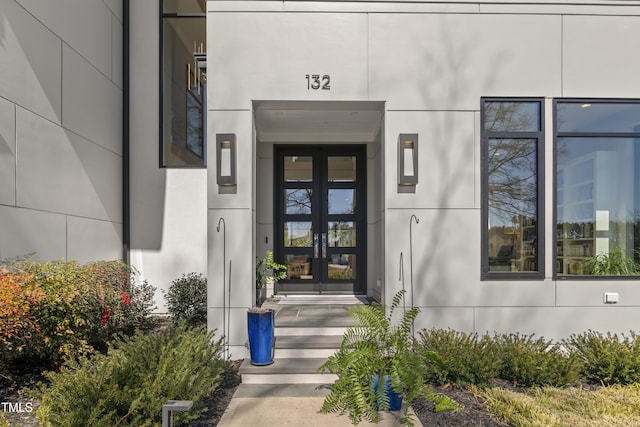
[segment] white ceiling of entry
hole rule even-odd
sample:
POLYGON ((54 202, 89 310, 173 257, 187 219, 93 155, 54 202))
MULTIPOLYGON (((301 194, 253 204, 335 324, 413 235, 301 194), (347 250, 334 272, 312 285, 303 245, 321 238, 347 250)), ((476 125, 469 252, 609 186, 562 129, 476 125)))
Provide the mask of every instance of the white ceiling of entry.
POLYGON ((253 105, 258 142, 272 142, 276 143, 299 142, 329 143, 334 142, 361 143, 374 142, 382 127, 384 111, 384 102, 354 101, 254 101, 253 105))

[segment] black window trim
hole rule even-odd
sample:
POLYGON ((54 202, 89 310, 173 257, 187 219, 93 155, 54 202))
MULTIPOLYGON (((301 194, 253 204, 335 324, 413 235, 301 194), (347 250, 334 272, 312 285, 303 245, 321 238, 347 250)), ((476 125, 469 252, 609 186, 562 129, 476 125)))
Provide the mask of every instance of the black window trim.
POLYGON ((481 146, 481 281, 499 280, 506 281, 544 280, 546 272, 545 257, 545 143, 545 97, 481 97, 480 110, 481 146), (487 196, 488 188, 487 158, 489 137, 494 138, 528 138, 537 140, 537 231, 536 236, 538 244, 536 254, 538 271, 530 272, 489 272, 488 244, 489 240, 488 217, 489 200, 487 196), (540 130, 536 132, 486 132, 484 125, 484 108, 486 102, 538 102, 540 106, 540 130))
POLYGON ((632 133, 626 132, 622 133, 606 132, 558 132, 557 121, 557 108, 558 104, 567 103, 615 104, 640 104, 640 98, 636 99, 632 98, 578 98, 569 97, 565 98, 554 98, 553 101, 552 121, 553 125, 553 173, 554 180, 553 190, 553 216, 552 228, 553 226, 552 248, 553 264, 552 279, 564 281, 570 280, 583 281, 619 281, 638 280, 639 276, 597 275, 557 275, 557 268, 557 225, 557 187, 555 179, 557 175, 557 140, 561 137, 577 137, 636 138, 640 137, 640 133, 632 133))
MULTIPOLYGON (((159 71, 159 89, 158 87, 159 99, 158 114, 159 120, 158 167, 161 169, 207 169, 207 141, 203 141, 203 151, 204 161, 202 165, 187 165, 169 166, 164 163, 164 109, 163 111, 164 104, 164 36, 164 18, 206 18, 206 13, 186 13, 164 12, 164 0, 160 0, 159 9, 159 53, 158 57, 159 71)), ((206 108, 204 112, 206 118, 207 113, 206 108)), ((204 126, 208 124, 205 121, 204 126)), ((204 133, 206 139, 206 130, 204 133)))

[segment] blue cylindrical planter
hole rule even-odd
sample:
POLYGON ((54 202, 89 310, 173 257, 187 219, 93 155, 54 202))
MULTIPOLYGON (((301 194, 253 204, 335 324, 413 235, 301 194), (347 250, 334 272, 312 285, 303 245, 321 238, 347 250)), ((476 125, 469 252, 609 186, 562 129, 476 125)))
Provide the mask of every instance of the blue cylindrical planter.
MULTIPOLYGON (((389 406, 388 411, 400 411, 402 404, 402 396, 397 393, 393 388, 391 382, 391 378, 389 375, 385 375, 384 378, 384 385, 383 385, 385 393, 389 400, 389 406)), ((374 392, 377 392, 378 386, 379 376, 376 374, 373 379, 373 384, 374 392)))
POLYGON ((251 364, 256 365, 267 365, 273 363, 274 341, 274 310, 270 309, 262 312, 248 312, 248 328, 249 344, 251 364))

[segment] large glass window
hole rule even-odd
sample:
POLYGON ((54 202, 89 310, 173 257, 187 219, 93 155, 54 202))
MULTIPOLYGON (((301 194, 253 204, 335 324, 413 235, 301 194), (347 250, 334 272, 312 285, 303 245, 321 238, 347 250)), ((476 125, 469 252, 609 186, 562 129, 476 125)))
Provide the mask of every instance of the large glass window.
POLYGON ((161 80, 162 84, 161 105, 162 130, 161 137, 160 164, 164 167, 204 167, 206 162, 206 37, 206 0, 163 0, 162 5, 162 59, 161 80))
POLYGON ((555 101, 556 207, 556 256, 555 274, 560 278, 575 276, 590 277, 602 275, 624 277, 640 274, 639 258, 640 242, 640 101, 616 100, 582 100, 568 99, 555 101))
POLYGON ((483 98, 481 107, 482 121, 483 178, 482 235, 482 272, 485 279, 543 278, 544 274, 543 264, 544 236, 541 230, 543 206, 542 187, 542 165, 544 141, 543 112, 543 99, 499 99, 483 98))

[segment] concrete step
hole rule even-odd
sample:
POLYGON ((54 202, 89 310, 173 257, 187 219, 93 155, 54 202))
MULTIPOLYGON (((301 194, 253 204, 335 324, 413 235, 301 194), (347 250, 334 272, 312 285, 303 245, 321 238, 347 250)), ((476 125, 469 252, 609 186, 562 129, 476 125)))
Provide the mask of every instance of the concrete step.
POLYGON ((263 366, 255 366, 251 364, 249 359, 245 359, 239 369, 242 379, 242 384, 332 384, 337 380, 337 376, 333 374, 323 373, 319 373, 318 369, 326 360, 326 358, 283 358, 279 359, 274 359, 274 364, 263 366))
POLYGON ((276 336, 275 343, 275 358, 327 358, 336 352, 340 347, 342 340, 342 335, 324 335, 314 336, 303 335, 299 336, 293 335, 284 335, 280 336, 276 336))

